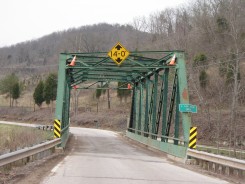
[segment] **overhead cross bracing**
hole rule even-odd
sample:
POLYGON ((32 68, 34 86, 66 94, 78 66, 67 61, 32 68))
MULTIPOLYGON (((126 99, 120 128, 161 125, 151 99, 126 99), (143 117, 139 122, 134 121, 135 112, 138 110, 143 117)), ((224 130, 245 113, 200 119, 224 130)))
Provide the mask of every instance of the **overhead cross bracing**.
MULTIPOLYGON (((98 88, 98 84, 107 84, 106 89, 115 89, 116 87, 110 84, 113 82, 121 82, 124 84, 117 88, 132 90, 133 93, 132 98, 130 118, 127 129, 127 136, 133 139, 161 150, 167 153, 181 158, 185 157, 189 139, 189 131, 191 124, 191 120, 190 113, 184 112, 180 112, 178 108, 180 104, 189 104, 189 99, 184 55, 184 51, 143 51, 139 52, 130 52, 125 60, 114 58, 110 58, 107 52, 87 53, 66 53, 60 54, 58 81, 58 88, 56 106, 56 113, 55 118, 61 122, 61 132, 62 146, 65 145, 69 132, 70 120, 69 116, 70 98, 70 93, 71 89, 93 89, 98 88), (130 89, 126 87, 130 83, 130 89)), ((100 85, 101 88, 105 86, 100 85)))
POLYGON ((106 82, 115 81, 124 82, 133 84, 140 81, 147 77, 152 76, 156 72, 172 66, 167 66, 167 61, 172 57, 174 52, 164 51, 155 51, 151 52, 149 51, 147 52, 131 52, 128 58, 124 61, 122 65, 118 66, 109 58, 105 52, 95 53, 72 53, 68 55, 67 62, 67 71, 71 78, 70 80, 71 86, 78 85, 80 89, 92 87, 93 86, 87 86, 82 84, 88 81, 106 82), (75 66, 69 66, 70 63, 76 55, 76 62, 75 66), (154 56, 151 58, 149 57, 154 56))

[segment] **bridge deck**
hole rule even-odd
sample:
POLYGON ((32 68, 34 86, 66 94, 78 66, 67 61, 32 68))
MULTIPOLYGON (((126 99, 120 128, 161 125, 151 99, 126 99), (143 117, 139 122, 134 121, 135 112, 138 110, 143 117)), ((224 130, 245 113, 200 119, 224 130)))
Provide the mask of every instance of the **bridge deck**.
POLYGON ((61 163, 52 170, 50 175, 44 179, 43 184, 64 183, 71 183, 75 184, 86 183, 94 184, 102 183, 100 184, 129 183, 135 184, 162 183, 201 183, 227 183, 227 182, 197 173, 177 166, 162 156, 160 156, 156 153, 135 145, 131 145, 126 141, 121 140, 118 135, 112 132, 94 129, 75 128, 71 128, 71 131, 75 136, 76 143, 74 149, 71 154, 64 159, 61 163))

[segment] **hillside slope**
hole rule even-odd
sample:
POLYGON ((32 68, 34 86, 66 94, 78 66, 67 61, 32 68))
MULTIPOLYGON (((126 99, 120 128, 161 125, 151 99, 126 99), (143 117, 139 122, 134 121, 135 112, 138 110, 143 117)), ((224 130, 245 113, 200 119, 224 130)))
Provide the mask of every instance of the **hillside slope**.
POLYGON ((37 40, 29 41, 8 47, 0 48, 0 66, 1 76, 5 75, 9 73, 14 73, 21 77, 29 77, 34 74, 40 74, 47 73, 52 71, 57 70, 59 53, 66 52, 92 52, 109 51, 113 45, 119 41, 123 43, 129 50, 143 49, 147 42, 149 42, 150 34, 135 30, 132 26, 128 25, 122 25, 96 24, 98 25, 83 26, 79 28, 69 29, 65 31, 52 33, 37 40), (139 41, 136 44, 136 39, 139 41))

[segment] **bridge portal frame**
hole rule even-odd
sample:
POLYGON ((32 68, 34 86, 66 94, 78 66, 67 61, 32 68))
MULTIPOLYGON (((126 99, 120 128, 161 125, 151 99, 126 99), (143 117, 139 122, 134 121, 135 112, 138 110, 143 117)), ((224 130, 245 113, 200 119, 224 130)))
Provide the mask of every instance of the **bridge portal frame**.
MULTIPOLYGON (((189 104, 189 100, 186 70, 185 56, 183 51, 140 51, 136 52, 131 52, 127 59, 118 67, 108 56, 106 52, 86 53, 60 53, 58 76, 58 83, 55 118, 61 122, 61 137, 62 143, 60 146, 65 147, 69 135, 70 117, 70 95, 71 89, 79 85, 78 89, 89 89, 94 88, 95 84, 100 83, 109 83, 113 81, 119 81, 127 84, 131 84, 133 93, 132 98, 131 111, 130 118, 127 129, 127 136, 133 139, 161 150, 169 154, 182 158, 186 156, 189 138, 189 130, 191 126, 191 117, 189 113, 179 112, 178 108, 179 104, 189 104), (175 64, 170 64, 171 59, 175 56, 175 64), (71 63, 75 56, 77 61, 71 65, 71 63)), ((126 89, 125 85, 120 88, 126 89)))

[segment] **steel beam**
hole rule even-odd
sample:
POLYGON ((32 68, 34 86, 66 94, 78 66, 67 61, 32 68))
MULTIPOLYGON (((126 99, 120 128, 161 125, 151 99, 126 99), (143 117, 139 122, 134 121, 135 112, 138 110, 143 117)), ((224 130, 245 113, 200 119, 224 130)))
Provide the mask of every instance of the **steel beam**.
MULTIPOLYGON (((155 73, 154 78, 154 85, 153 96, 153 100, 152 115, 152 129, 151 133, 156 134, 157 134, 156 129, 156 121, 157 111, 156 113, 157 109, 157 102, 158 98, 157 100, 158 88, 158 73, 155 73)), ((155 139, 156 139, 156 136, 151 137, 155 139)))
POLYGON ((142 106, 143 102, 143 84, 142 83, 138 84, 140 85, 139 88, 140 88, 139 91, 140 95, 139 93, 139 113, 138 126, 138 130, 141 130, 142 126, 143 128, 142 124, 142 120, 143 108, 143 104, 142 106))
MULTIPOLYGON (((163 103, 162 119, 162 135, 164 136, 166 134, 167 120, 167 115, 168 99, 168 83, 169 69, 165 69, 164 72, 164 88, 163 103)), ((164 141, 164 138, 162 138, 162 141, 164 141)))
MULTIPOLYGON (((179 110, 180 99, 179 88, 179 84, 177 80, 176 98, 176 102, 175 115, 175 119, 174 132, 174 136, 175 138, 179 138, 179 113, 180 115, 179 110)), ((174 144, 177 145, 178 145, 179 141, 178 143, 178 140, 174 140, 174 144)))
MULTIPOLYGON (((180 99, 180 104, 189 104, 189 97, 187 81, 186 69, 185 62, 185 57, 183 52, 179 53, 178 51, 176 54, 178 68, 177 73, 178 71, 178 79, 180 99)), ((181 113, 182 119, 182 124, 184 139, 186 145, 188 144, 189 138, 189 131, 191 124, 191 117, 189 113, 181 113)))
POLYGON ((68 138, 69 134, 69 116, 70 96, 70 88, 69 84, 70 84, 68 77, 67 78, 65 67, 66 69, 66 62, 67 56, 62 54, 61 53, 59 63, 58 80, 57 95, 56 102, 56 106, 55 119, 58 119, 61 123, 61 144, 60 146, 64 147, 68 138))
MULTIPOLYGON (((145 97, 145 115, 144 128, 144 132, 149 132, 149 104, 150 88, 150 81, 148 80, 150 80, 147 76, 145 83, 146 94, 145 97)), ((148 136, 148 134, 143 135, 146 136, 148 136)))

